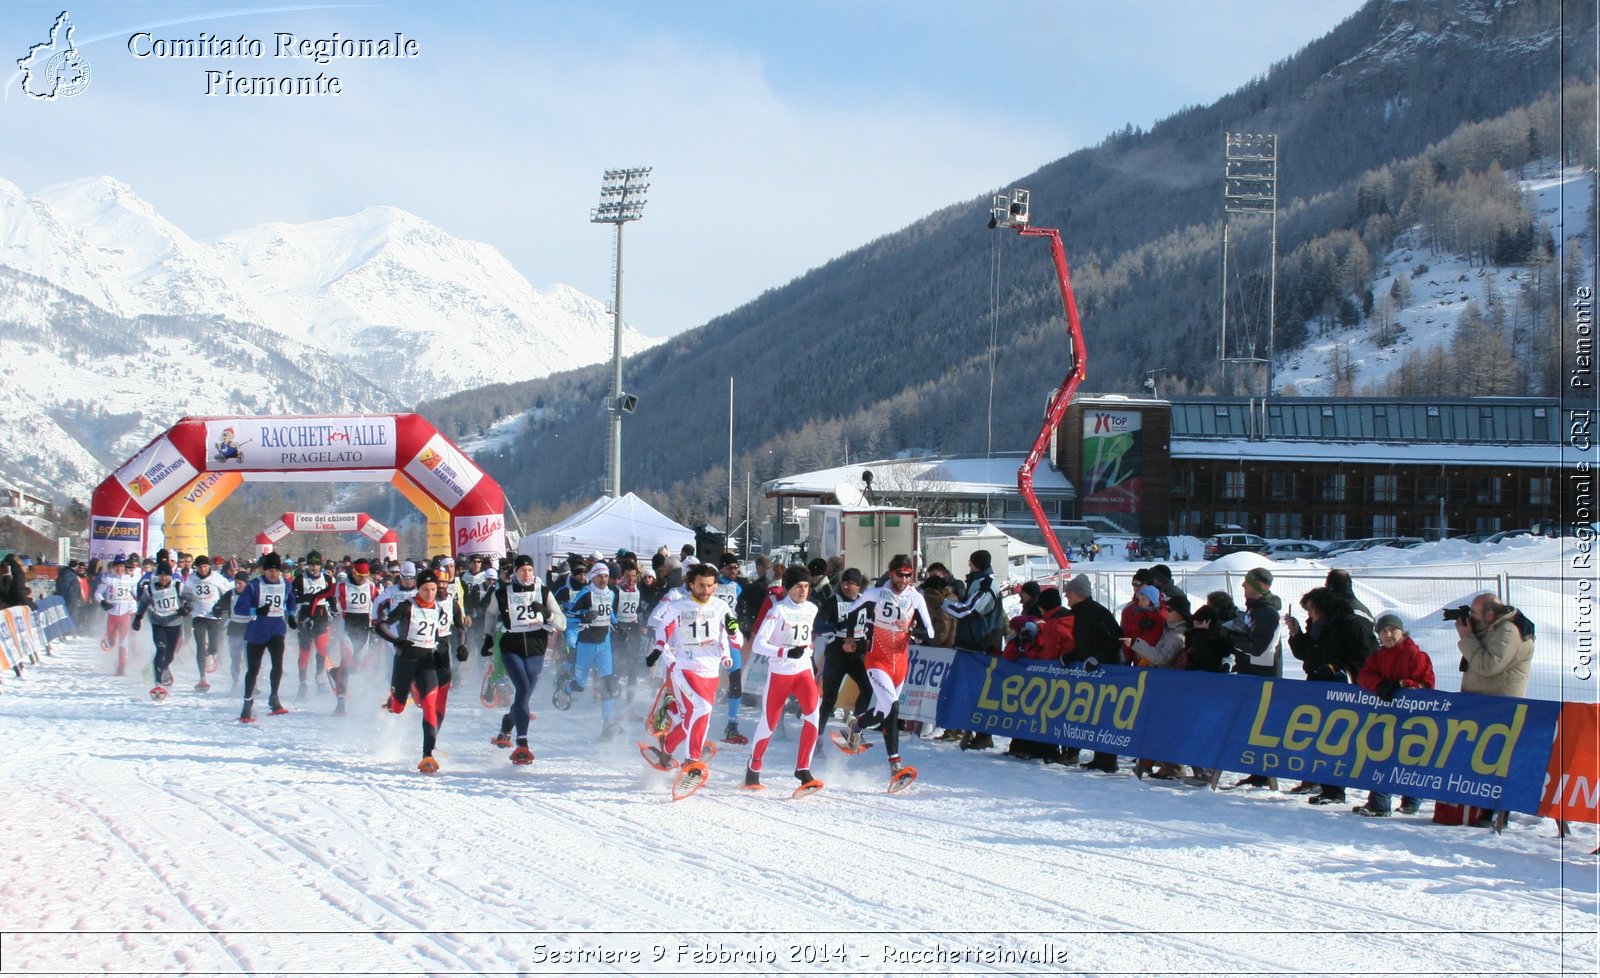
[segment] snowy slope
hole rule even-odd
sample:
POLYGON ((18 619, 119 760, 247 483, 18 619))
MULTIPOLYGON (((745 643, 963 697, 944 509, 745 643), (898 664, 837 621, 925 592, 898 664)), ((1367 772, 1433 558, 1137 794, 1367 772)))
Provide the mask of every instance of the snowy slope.
MULTIPOLYGON (((1448 344, 1470 299, 1485 314, 1491 293, 1510 305, 1530 272, 1527 268, 1486 266, 1470 262, 1465 256, 1436 253, 1420 245, 1421 228, 1412 228, 1400 235, 1391 250, 1375 263, 1380 274, 1370 283, 1374 296, 1387 296, 1396 276, 1406 276, 1412 291, 1410 303, 1396 314, 1400 337, 1392 344, 1381 344, 1375 316, 1350 329, 1312 337, 1303 347, 1279 356, 1274 380, 1280 387, 1292 383, 1299 396, 1325 396, 1332 392, 1334 360, 1346 357, 1356 365, 1356 390, 1381 382, 1400 367, 1410 352, 1448 344), (1421 275, 1412 275, 1418 265, 1429 269, 1421 275)), ((1560 246, 1570 238, 1587 244, 1595 239, 1589 226, 1588 205, 1594 198, 1594 173, 1571 168, 1534 175, 1518 182, 1528 200, 1536 226, 1547 225, 1560 246)), ((1596 255, 1585 253, 1582 260, 1592 275, 1596 255)))
MULTIPOLYGON (((681 804, 668 801, 668 776, 645 768, 629 738, 600 742, 598 704, 581 695, 569 713, 550 708, 548 674, 535 701, 534 766, 517 770, 488 742, 500 715, 478 704, 479 658, 459 677, 441 736, 441 775, 416 774, 420 717, 380 713, 380 675, 357 674, 348 718, 336 719, 316 694, 290 714, 240 726, 224 663, 213 695, 192 693, 193 657, 180 654, 175 696, 159 707, 145 699, 146 677, 115 678, 92 640, 73 639, 19 680, 7 676, 0 702, 1 771, 10 826, 27 828, 27 845, 13 844, 0 884, 6 973, 130 972, 726 975, 846 973, 866 975, 1241 974, 1593 974, 1599 906, 1592 825, 1561 841, 1549 822, 1517 814, 1505 835, 1432 825, 1426 815, 1372 821, 1292 796, 1157 786, 906 738, 902 749, 922 775, 908 794, 886 796, 881 748, 852 759, 822 745, 813 766, 828 788, 801 802, 787 798, 795 741, 776 738, 767 756, 765 793, 739 790, 748 748, 724 746, 707 788, 681 804), (638 951, 638 963, 595 958, 638 951)), ((628 710, 639 717, 647 691, 628 710)))
MULTIPOLYGON (((352 370, 383 380, 386 394, 405 404, 490 383, 528 379, 610 358, 612 328, 604 303, 560 284, 537 290, 491 245, 458 239, 414 215, 390 207, 372 207, 347 217, 301 225, 272 224, 201 244, 170 223, 129 187, 106 176, 53 186, 31 196, 0 180, 0 264, 36 276, 117 316, 201 316, 266 325, 304 346, 316 346, 345 361, 352 370)), ((639 352, 655 342, 625 326, 624 354, 639 352)))

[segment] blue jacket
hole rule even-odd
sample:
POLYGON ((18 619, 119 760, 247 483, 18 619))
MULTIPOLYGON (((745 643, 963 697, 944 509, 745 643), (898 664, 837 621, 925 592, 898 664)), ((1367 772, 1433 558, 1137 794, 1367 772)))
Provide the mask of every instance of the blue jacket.
POLYGON ((243 591, 238 594, 234 603, 235 612, 240 616, 254 614, 253 618, 245 628, 245 641, 250 644, 264 644, 271 638, 286 635, 289 628, 295 624, 295 616, 298 606, 293 587, 286 576, 281 577, 278 585, 269 585, 262 576, 250 579, 243 591), (270 589, 281 588, 283 593, 283 608, 281 617, 262 613, 263 587, 270 589))

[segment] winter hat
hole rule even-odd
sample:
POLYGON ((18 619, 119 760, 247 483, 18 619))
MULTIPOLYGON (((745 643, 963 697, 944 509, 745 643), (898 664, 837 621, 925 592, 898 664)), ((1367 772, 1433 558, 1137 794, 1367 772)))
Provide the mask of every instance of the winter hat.
POLYGON ((1049 611, 1059 609, 1062 605, 1062 597, 1058 589, 1054 587, 1047 587, 1040 592, 1037 602, 1038 608, 1042 611, 1049 611))
POLYGON ((449 567, 453 568, 456 564, 455 560, 448 555, 441 558, 438 562, 438 567, 449 567))
POLYGON ((416 575, 416 584, 418 588, 427 583, 437 583, 437 577, 432 570, 424 570, 416 575))
POLYGON ((418 575, 417 567, 413 561, 408 560, 401 563, 399 570, 399 576, 403 578, 416 578, 418 575))
POLYGON ((1093 585, 1087 575, 1080 573, 1067 583, 1066 590, 1068 594, 1074 594, 1086 598, 1093 598, 1093 585))
POLYGON ((811 560, 807 567, 808 572, 814 577, 819 577, 827 574, 827 561, 819 557, 811 560))
POLYGON ((370 563, 364 559, 358 559, 352 565, 352 571, 359 574, 366 574, 370 573, 370 563))
POLYGON ((1387 627, 1392 627, 1404 632, 1404 625, 1399 616, 1391 612, 1379 616, 1375 623, 1375 630, 1380 631, 1387 627))
POLYGON ((990 569, 992 565, 992 557, 990 552, 985 549, 980 549, 972 552, 969 556, 969 562, 976 568, 981 571, 990 569))
POLYGON ((513 569, 525 566, 533 566, 534 562, 532 556, 525 554, 521 554, 514 559, 513 569))
POLYGON ((864 587, 866 583, 864 576, 860 570, 852 567, 845 570, 841 577, 841 583, 853 583, 864 587))
POLYGON ((608 565, 602 561, 595 564, 589 571, 589 575, 591 579, 610 576, 610 570, 608 565))
POLYGON ((159 576, 164 575, 171 576, 173 572, 172 566, 167 561, 163 561, 157 564, 156 575, 159 576))
POLYGON ((1030 580, 1023 583, 1018 591, 1029 599, 1036 601, 1041 592, 1039 582, 1030 580))
POLYGON ((249 583, 250 578, 249 574, 243 571, 237 571, 235 574, 233 579, 237 582, 249 583))
POLYGON ((262 570, 268 570, 273 569, 282 570, 282 559, 277 553, 273 552, 263 556, 261 563, 262 570))
POLYGON ((1245 581, 1261 592, 1265 593, 1270 592, 1274 577, 1269 569, 1257 567, 1247 572, 1245 576, 1245 581))
POLYGON ((319 565, 323 562, 323 558, 319 550, 313 549, 306 554, 305 563, 309 565, 319 565))
POLYGON ((786 568, 782 577, 782 586, 786 592, 799 584, 804 583, 809 584, 811 575, 808 569, 797 564, 786 568))
POLYGON ((201 553, 194 561, 195 567, 204 566, 210 566, 212 562, 210 556, 201 553))
POLYGON ((1146 585, 1137 589, 1136 594, 1145 598, 1150 602, 1153 607, 1158 607, 1161 602, 1161 595, 1158 589, 1150 585, 1146 585))

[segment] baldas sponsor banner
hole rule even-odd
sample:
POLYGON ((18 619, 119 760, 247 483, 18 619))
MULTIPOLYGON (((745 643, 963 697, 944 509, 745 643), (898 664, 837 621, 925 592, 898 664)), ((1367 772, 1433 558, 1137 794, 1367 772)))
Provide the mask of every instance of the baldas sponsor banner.
POLYGON ((394 417, 377 416, 274 418, 216 418, 206 421, 207 462, 211 470, 282 471, 393 467, 396 459, 396 425, 394 417))
POLYGON ((415 483, 447 508, 453 508, 468 494, 482 477, 482 472, 441 435, 436 433, 431 436, 417 456, 406 464, 404 471, 415 483))
POLYGON ((454 550, 457 554, 487 553, 501 555, 507 550, 504 515, 499 514, 488 514, 479 516, 456 517, 452 518, 454 550))
POLYGON ((937 724, 948 729, 969 730, 1113 753, 1146 755, 1141 744, 1140 716, 1150 708, 1146 694, 1151 671, 1111 665, 1092 675, 1054 663, 1031 660, 1009 661, 1001 657, 957 651, 951 669, 945 674, 944 691, 939 700, 937 724))
POLYGON ((194 480, 199 472, 178 450, 164 434, 116 471, 115 478, 144 511, 153 511, 194 480))
POLYGON ((937 708, 941 688, 956 654, 955 649, 916 645, 909 646, 908 672, 899 699, 901 720, 937 723, 937 708))

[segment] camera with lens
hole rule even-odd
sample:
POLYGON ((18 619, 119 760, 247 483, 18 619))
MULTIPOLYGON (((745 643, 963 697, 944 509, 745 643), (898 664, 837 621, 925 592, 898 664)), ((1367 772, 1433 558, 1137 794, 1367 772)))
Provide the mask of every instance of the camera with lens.
POLYGON ((1466 605, 1451 609, 1444 609, 1442 618, 1446 621, 1457 621, 1470 622, 1471 607, 1466 605))

